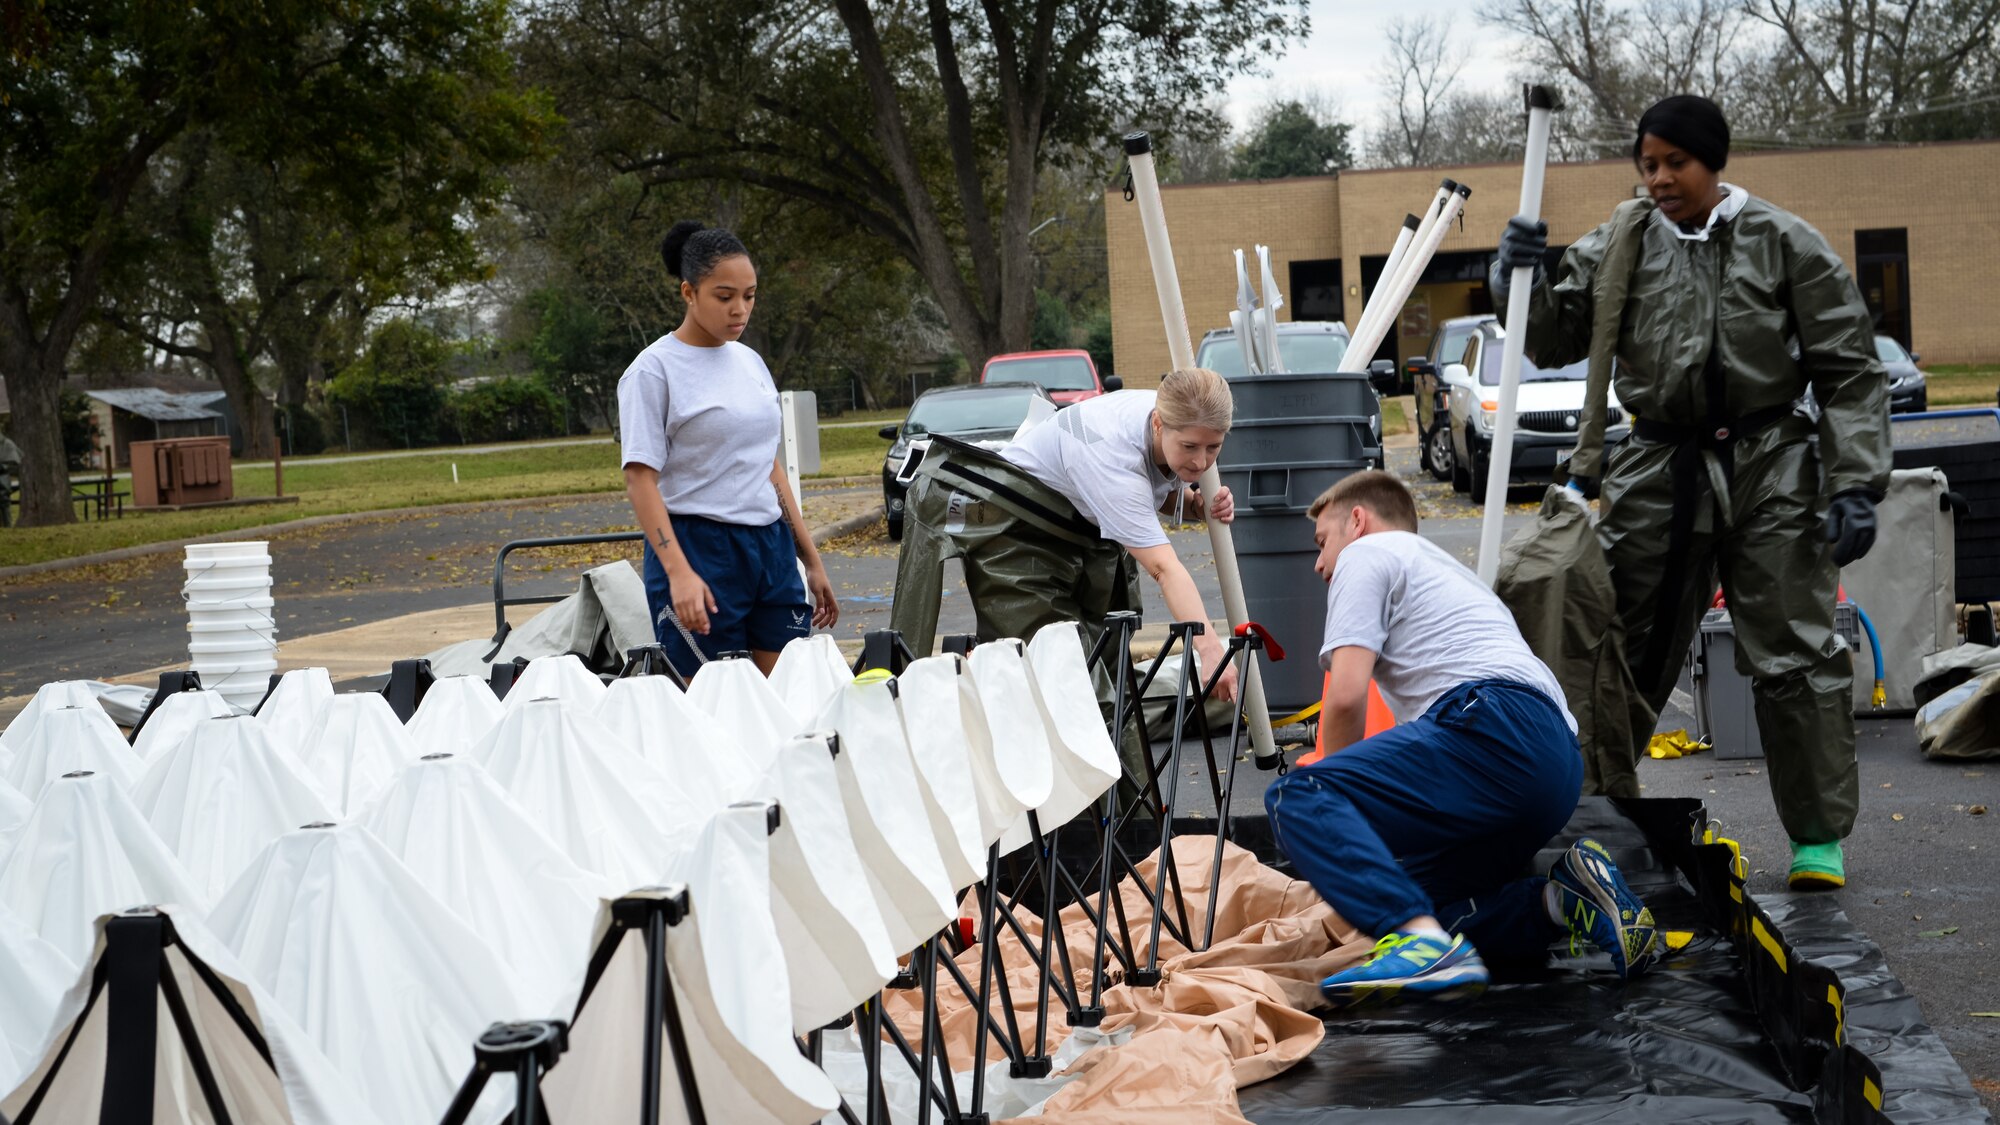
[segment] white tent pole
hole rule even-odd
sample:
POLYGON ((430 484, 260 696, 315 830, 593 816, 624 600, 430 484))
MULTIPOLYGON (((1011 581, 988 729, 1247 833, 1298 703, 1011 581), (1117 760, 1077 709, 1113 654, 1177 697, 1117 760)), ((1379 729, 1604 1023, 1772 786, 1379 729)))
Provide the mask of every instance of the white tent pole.
MULTIPOLYGON (((1400 270, 1402 261, 1413 243, 1422 219, 1413 214, 1406 214, 1394 244, 1385 261, 1382 273, 1375 288, 1377 293, 1384 287, 1384 283, 1393 277, 1400 270)), ((1366 316, 1369 309, 1376 302, 1370 301, 1364 305, 1362 316, 1366 316)), ((1353 330, 1359 331, 1363 317, 1357 317, 1353 330)))
MULTIPOLYGON (((1194 367, 1194 355, 1163 211, 1149 135, 1140 131, 1127 134, 1123 140, 1162 315, 1171 364, 1176 369, 1194 367)), ((1248 621, 1247 607, 1230 527, 1218 519, 1206 520, 1227 620, 1232 629, 1248 621)), ((1246 683, 1240 685, 1255 758, 1268 763, 1277 753, 1257 661, 1248 661, 1246 683)), ((1200 486, 1204 499, 1211 502, 1220 486, 1218 470, 1212 464, 1201 477, 1200 486)), ((1255 325, 1244 324, 1243 332, 1252 331, 1255 325)))
POLYGON ((1277 284, 1271 263, 1269 246, 1257 245, 1255 249, 1261 273, 1262 313, 1259 346, 1266 373, 1283 373, 1286 369, 1278 348, 1275 313, 1285 303, 1277 284))
MULTIPOLYGON (((1410 251, 1424 244, 1432 230, 1438 225, 1440 216, 1454 193, 1453 181, 1446 180, 1441 183, 1412 236, 1410 248, 1392 261, 1387 262, 1365 306, 1362 318, 1355 327, 1353 335, 1357 340, 1378 321, 1386 317, 1392 321, 1400 309, 1400 302, 1392 306, 1381 298, 1384 294, 1394 290, 1403 271, 1408 268, 1410 251)), ((1367 362, 1363 362, 1356 370, 1365 370, 1367 362)), ((1374 337, 1379 341, 1383 333, 1377 332, 1374 337)), ((1372 359, 1373 348, 1366 353, 1372 359)), ((1427 259, 1418 272, 1428 264, 1427 259)))
POLYGON ((1403 267, 1392 286, 1377 288, 1384 315, 1367 318, 1363 331, 1355 335, 1340 366, 1343 372, 1363 372, 1386 332, 1395 324, 1395 310, 1400 310, 1448 231, 1450 222, 1458 216, 1471 189, 1460 184, 1448 197, 1437 219, 1407 253, 1403 267))
MULTIPOLYGON (((1525 266, 1512 269, 1508 297, 1497 415, 1491 463, 1489 467, 1477 568, 1479 579, 1491 587, 1497 579, 1502 523, 1513 452, 1517 402, 1532 292, 1534 267, 1525 266)), ((1529 111, 1528 136, 1518 213, 1531 222, 1539 219, 1552 116, 1557 103, 1554 93, 1545 86, 1533 86, 1526 92, 1529 111)))
POLYGON ((1260 357, 1258 333, 1254 330, 1256 299, 1247 270, 1244 252, 1238 248, 1234 253, 1238 284, 1237 293, 1237 309, 1231 319, 1237 342, 1243 354, 1245 372, 1251 374, 1260 373, 1263 369, 1260 357))

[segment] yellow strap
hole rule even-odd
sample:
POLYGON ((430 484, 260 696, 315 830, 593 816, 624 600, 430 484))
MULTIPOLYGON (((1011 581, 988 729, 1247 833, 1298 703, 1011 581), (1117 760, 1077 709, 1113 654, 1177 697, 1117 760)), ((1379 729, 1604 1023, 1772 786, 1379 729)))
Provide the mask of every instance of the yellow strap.
POLYGON ((1322 706, 1321 702, 1315 702, 1307 707, 1293 714, 1271 721, 1274 729, 1305 721, 1319 715, 1322 706))

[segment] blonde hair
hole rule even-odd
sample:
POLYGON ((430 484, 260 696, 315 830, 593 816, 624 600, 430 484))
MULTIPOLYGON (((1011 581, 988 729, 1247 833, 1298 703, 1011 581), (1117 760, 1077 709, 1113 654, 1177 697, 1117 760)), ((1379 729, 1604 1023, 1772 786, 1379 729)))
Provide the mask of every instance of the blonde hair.
POLYGON ((1227 382, 1216 371, 1200 368, 1172 370, 1164 376, 1157 390, 1155 409, 1163 428, 1175 430, 1198 426, 1226 433, 1231 429, 1233 414, 1233 398, 1227 382))

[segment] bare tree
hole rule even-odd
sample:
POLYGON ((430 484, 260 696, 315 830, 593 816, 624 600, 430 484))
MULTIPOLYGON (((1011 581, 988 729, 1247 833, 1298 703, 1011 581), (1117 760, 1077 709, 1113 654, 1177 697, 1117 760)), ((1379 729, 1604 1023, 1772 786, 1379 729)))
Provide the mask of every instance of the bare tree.
POLYGON ((1448 158, 1441 149, 1451 90, 1468 53, 1452 44, 1449 28, 1440 18, 1427 15, 1413 19, 1396 17, 1387 24, 1389 51, 1376 72, 1387 99, 1369 139, 1368 152, 1371 163, 1390 166, 1417 166, 1439 163, 1448 158))
POLYGON ((1794 121, 1781 140, 1897 138, 1903 135, 1903 119, 1935 106, 1953 110, 1969 97, 1994 92, 1967 87, 1963 77, 1989 65, 1996 52, 1995 33, 2000 24, 2000 0, 1814 0, 1745 0, 1747 14, 1776 31, 1823 109, 1817 117, 1794 121))
POLYGON ((1571 112, 1558 116, 1556 147, 1560 155, 1576 157, 1614 155, 1627 149, 1636 118, 1652 101, 1674 93, 1700 93, 1725 102, 1742 67, 1735 29, 1737 21, 1728 0, 1644 0, 1620 5, 1609 0, 1489 0, 1479 12, 1482 20, 1520 35, 1527 48, 1525 61, 1530 71, 1546 75, 1566 93, 1571 112))

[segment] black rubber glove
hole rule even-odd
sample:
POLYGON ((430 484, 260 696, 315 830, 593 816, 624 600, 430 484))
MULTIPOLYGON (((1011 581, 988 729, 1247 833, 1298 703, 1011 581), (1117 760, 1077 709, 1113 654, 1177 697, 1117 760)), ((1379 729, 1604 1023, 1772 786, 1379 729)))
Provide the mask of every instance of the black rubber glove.
POLYGON ((1539 280, 1547 244, 1547 226, 1545 222, 1532 222, 1521 216, 1514 216, 1503 230, 1495 260, 1489 272, 1489 288, 1496 305, 1505 305, 1511 286, 1513 268, 1525 266, 1534 268, 1534 278, 1539 280))
POLYGON ((1876 538, 1875 501, 1865 490, 1847 490, 1832 496, 1825 520, 1824 532, 1826 540, 1833 544, 1833 560, 1837 567, 1843 567, 1865 556, 1871 548, 1876 538))
POLYGON ((1547 250, 1547 223, 1539 221, 1531 221, 1518 215, 1510 219, 1500 238, 1497 259, 1502 268, 1510 271, 1522 267, 1540 267, 1547 250))

